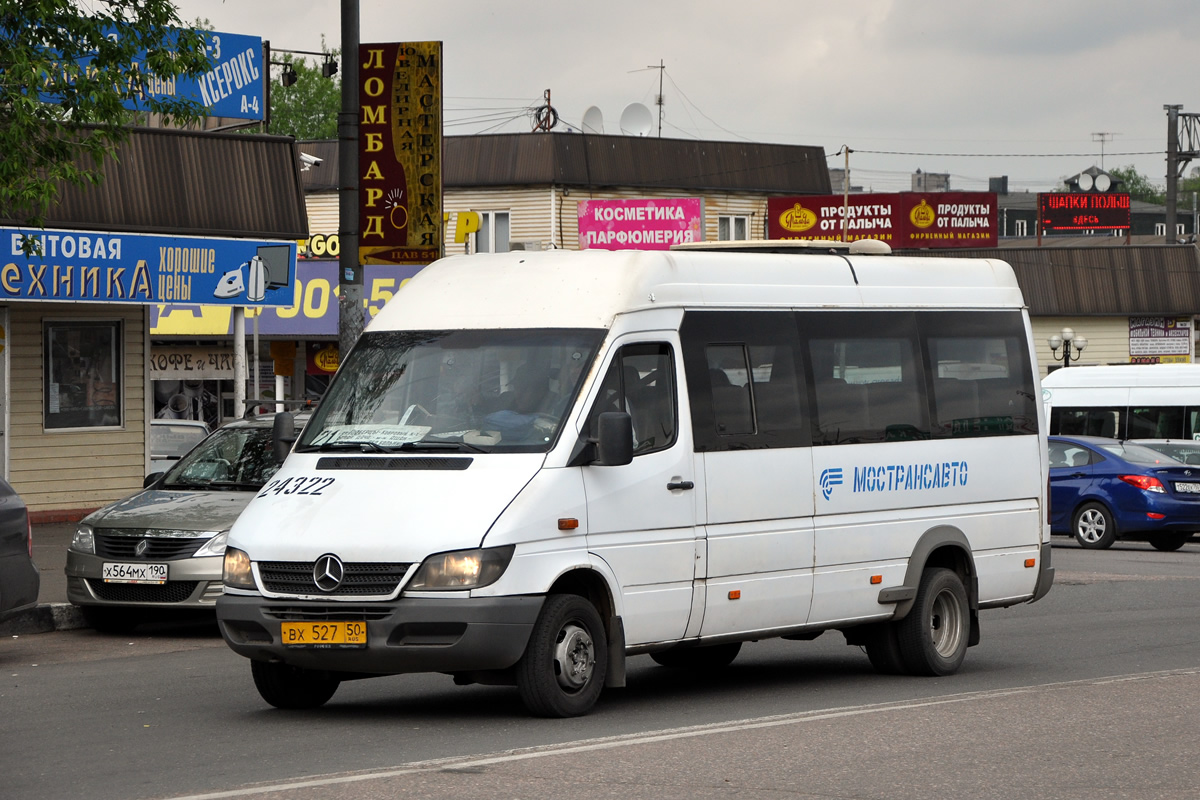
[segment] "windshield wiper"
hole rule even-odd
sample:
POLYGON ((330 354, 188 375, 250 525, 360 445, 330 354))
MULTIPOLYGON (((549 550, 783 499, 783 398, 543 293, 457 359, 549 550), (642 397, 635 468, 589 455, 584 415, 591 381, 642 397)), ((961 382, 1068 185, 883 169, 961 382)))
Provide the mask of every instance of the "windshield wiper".
POLYGON ((309 447, 304 448, 304 452, 310 452, 314 449, 319 452, 324 452, 340 450, 356 450, 366 453, 372 452, 377 453, 382 453, 393 452, 392 448, 384 447, 372 441, 344 440, 328 442, 320 445, 315 448, 309 447))
POLYGON ((464 450, 477 453, 485 453, 489 451, 466 442, 436 442, 420 441, 403 443, 397 449, 403 451, 451 451, 460 452, 464 450))

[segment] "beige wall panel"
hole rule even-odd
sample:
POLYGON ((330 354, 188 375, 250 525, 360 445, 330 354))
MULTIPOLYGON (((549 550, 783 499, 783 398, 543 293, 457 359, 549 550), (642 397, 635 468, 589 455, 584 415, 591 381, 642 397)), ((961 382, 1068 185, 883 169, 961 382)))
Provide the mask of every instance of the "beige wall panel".
MULTIPOLYGON (((515 242, 539 241, 545 249, 552 244, 565 249, 578 249, 578 202, 591 199, 635 199, 651 197, 695 197, 698 193, 675 190, 628 190, 582 191, 578 189, 551 188, 543 186, 529 188, 459 189, 446 191, 444 209, 452 215, 446 230, 445 252, 449 255, 465 252, 463 243, 454 243, 455 215, 461 211, 509 211, 511 215, 510 241, 515 242)), ((741 215, 750 217, 750 238, 762 238, 766 207, 765 195, 720 193, 704 195, 706 239, 717 240, 717 215, 741 215)))
POLYGON ((128 495, 141 488, 145 467, 145 342, 146 308, 135 305, 36 304, 16 303, 10 306, 9 354, 10 358, 9 479, 33 512, 91 509, 128 495), (43 320, 121 320, 123 324, 123 426, 117 430, 48 432, 43 429, 43 320))
POLYGON ((305 199, 310 236, 319 234, 328 235, 337 234, 339 226, 339 201, 337 192, 308 194, 305 199))
POLYGON ((1129 318, 1125 316, 1115 317, 1032 317, 1031 324, 1037 356, 1042 376, 1046 375, 1049 367, 1057 363, 1047 342, 1049 336, 1060 333, 1065 326, 1073 329, 1077 335, 1086 338, 1088 343, 1079 360, 1072 361, 1072 365, 1101 364, 1129 364, 1129 318))

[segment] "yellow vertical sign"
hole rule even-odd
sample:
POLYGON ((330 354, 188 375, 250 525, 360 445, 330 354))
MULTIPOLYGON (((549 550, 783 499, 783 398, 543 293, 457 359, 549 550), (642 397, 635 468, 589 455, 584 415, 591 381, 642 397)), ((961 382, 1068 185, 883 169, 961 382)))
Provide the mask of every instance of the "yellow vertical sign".
POLYGON ((359 256, 361 264, 426 264, 441 257, 444 242, 442 204, 442 42, 360 44, 359 197, 359 256))

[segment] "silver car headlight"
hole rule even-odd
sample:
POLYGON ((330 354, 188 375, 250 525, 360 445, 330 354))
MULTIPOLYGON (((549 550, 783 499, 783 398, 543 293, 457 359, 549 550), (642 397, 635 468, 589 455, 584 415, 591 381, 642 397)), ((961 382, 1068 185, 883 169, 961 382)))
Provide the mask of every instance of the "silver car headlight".
POLYGON ((95 554, 95 541, 93 529, 91 525, 80 523, 71 541, 70 548, 79 552, 95 554))
POLYGON ((225 553, 227 540, 229 531, 223 531, 214 535, 197 550, 192 557, 202 557, 221 556, 225 553))
POLYGON ((225 585, 232 588, 252 590, 256 589, 251 566, 251 561, 247 553, 239 549, 227 546, 224 552, 223 573, 223 581, 225 585))
POLYGON ((497 581, 505 571, 512 557, 515 546, 475 549, 435 554, 426 559, 406 588, 417 590, 463 590, 484 587, 497 581))

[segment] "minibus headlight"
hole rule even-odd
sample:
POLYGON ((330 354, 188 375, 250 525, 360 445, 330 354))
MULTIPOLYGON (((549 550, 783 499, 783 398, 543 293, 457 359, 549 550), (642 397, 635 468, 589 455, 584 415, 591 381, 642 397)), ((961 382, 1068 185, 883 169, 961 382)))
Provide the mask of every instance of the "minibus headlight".
POLYGON ((95 550, 94 534, 92 526, 86 524, 80 523, 71 541, 70 548, 79 552, 94 554, 95 550))
POLYGON ((214 535, 197 550, 192 557, 200 557, 219 556, 224 553, 229 531, 222 531, 214 535))
POLYGON ((252 590, 256 588, 251 567, 251 561, 247 553, 236 548, 228 547, 224 551, 223 580, 225 585, 232 588, 252 590))
POLYGON ((421 590, 459 590, 479 588, 492 584, 500 578, 511 560, 515 546, 509 546, 456 551, 438 554, 428 557, 417 571, 407 588, 421 590))

